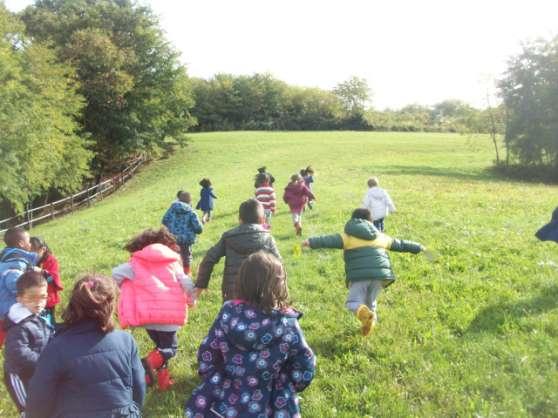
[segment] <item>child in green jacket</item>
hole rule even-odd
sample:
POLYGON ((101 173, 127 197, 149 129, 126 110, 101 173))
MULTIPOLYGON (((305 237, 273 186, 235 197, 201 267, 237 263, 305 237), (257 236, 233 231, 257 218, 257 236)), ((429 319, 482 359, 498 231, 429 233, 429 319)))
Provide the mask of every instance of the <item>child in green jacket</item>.
POLYGON ((349 287, 349 294, 345 306, 354 313, 362 324, 361 331, 364 336, 369 335, 376 322, 376 300, 383 288, 392 284, 395 278, 387 251, 408 252, 415 254, 425 250, 421 244, 389 237, 381 232, 373 225, 371 214, 368 209, 359 208, 353 211, 351 219, 346 223, 343 234, 336 234, 309 238, 301 244, 312 249, 325 248, 335 248, 344 250, 344 256, 346 277, 349 287))

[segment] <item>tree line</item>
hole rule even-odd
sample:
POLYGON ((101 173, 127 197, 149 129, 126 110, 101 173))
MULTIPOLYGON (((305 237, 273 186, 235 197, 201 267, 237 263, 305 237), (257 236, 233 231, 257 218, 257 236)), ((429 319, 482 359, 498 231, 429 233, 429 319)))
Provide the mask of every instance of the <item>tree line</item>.
POLYGON ((518 165, 546 171, 558 178, 558 40, 538 41, 525 45, 522 53, 512 58, 498 85, 502 104, 479 110, 458 100, 447 100, 432 106, 410 105, 400 109, 379 111, 372 106, 370 89, 365 79, 353 77, 328 90, 290 85, 267 74, 242 75, 218 74, 209 79, 189 78, 177 52, 164 37, 156 17, 150 9, 132 0, 39 0, 15 16, 0 1, 0 168, 0 213, 21 212, 28 202, 76 191, 87 181, 97 180, 117 169, 140 152, 156 155, 186 142, 187 131, 241 130, 330 130, 334 129, 490 133, 494 145, 497 165, 508 168, 518 165))

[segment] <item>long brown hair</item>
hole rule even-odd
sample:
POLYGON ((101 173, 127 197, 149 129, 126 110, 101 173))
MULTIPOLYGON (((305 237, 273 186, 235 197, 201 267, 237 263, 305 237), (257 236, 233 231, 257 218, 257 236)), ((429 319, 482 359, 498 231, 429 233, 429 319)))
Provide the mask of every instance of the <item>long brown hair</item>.
POLYGON ((90 320, 95 321, 103 332, 108 333, 114 329, 114 320, 113 316, 115 311, 118 294, 118 289, 115 283, 112 279, 96 274, 87 274, 79 280, 74 286, 69 303, 62 315, 63 320, 67 326, 71 326, 85 320, 90 320))
POLYGON ((289 308, 288 299, 288 293, 286 272, 280 260, 270 253, 263 251, 259 251, 248 256, 241 265, 235 284, 235 297, 246 301, 254 305, 264 312, 269 313, 274 309, 283 310, 289 308))
POLYGON ((164 225, 159 229, 146 229, 138 235, 133 238, 125 245, 124 249, 131 253, 139 251, 149 245, 157 243, 162 244, 177 252, 179 251, 179 249, 175 236, 169 232, 169 231, 164 225))

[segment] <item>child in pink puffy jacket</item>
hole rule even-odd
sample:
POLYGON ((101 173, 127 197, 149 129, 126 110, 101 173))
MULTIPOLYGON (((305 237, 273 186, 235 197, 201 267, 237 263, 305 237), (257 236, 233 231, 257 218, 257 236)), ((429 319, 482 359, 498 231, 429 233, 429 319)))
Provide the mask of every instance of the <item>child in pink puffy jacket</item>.
POLYGON ((176 240, 166 227, 156 230, 148 229, 130 241, 125 247, 131 254, 130 261, 113 269, 112 276, 121 288, 118 309, 119 320, 122 327, 144 327, 155 344, 155 348, 142 360, 146 373, 146 381, 148 385, 153 384, 156 377, 159 390, 168 390, 173 383, 167 367, 168 360, 176 355, 178 346, 177 331, 187 322, 187 308, 193 304, 193 284, 189 276, 184 273, 176 240))

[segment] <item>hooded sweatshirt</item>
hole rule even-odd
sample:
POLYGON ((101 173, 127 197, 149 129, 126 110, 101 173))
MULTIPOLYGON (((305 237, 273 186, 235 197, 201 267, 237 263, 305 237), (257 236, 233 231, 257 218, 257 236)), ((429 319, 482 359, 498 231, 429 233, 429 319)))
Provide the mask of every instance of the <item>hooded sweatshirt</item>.
POLYGON ((204 289, 208 287, 209 280, 215 264, 224 256, 225 258, 225 265, 222 285, 223 299, 228 300, 234 298, 234 282, 242 261, 251 254, 261 250, 268 251, 280 259, 280 255, 275 242, 270 233, 259 224, 242 224, 224 233, 219 241, 208 251, 200 264, 196 283, 196 287, 204 289))
POLYGON ((283 312, 275 310, 268 315, 244 301, 234 300, 225 303, 207 336, 202 342, 198 352, 199 373, 203 380, 202 384, 195 389, 186 405, 186 417, 202 416, 257 417, 266 416, 289 417, 300 416, 297 393, 303 391, 312 381, 315 371, 315 356, 306 342, 297 320, 302 315, 294 310, 283 312))
POLYGON ((390 213, 392 213, 396 211, 395 205, 387 192, 383 189, 376 186, 369 189, 365 195, 363 201, 363 207, 370 210, 373 220, 378 220, 386 217, 390 213))
POLYGON ((302 182, 297 182, 293 183, 289 183, 285 189, 283 197, 284 202, 288 204, 291 212, 298 213, 302 212, 308 200, 315 200, 315 197, 307 186, 302 182))
POLYGON ((386 250, 401 252, 419 253, 423 247, 418 243, 392 238, 378 231, 372 223, 363 219, 350 219, 345 226, 343 234, 337 234, 308 238, 311 249, 326 248, 344 249, 344 256, 346 277, 348 281, 358 281, 375 279, 386 280, 386 286, 392 283, 395 279, 389 256, 386 250))
POLYGON ((38 260, 38 254, 18 248, 10 247, 6 247, 0 254, 0 320, 4 319, 11 306, 16 303, 16 284, 18 279, 24 272, 37 264, 38 260))
POLYGON ((196 235, 202 233, 203 229, 197 215, 190 205, 181 201, 175 201, 167 211, 163 217, 162 222, 176 238, 179 245, 191 245, 195 243, 196 235))

